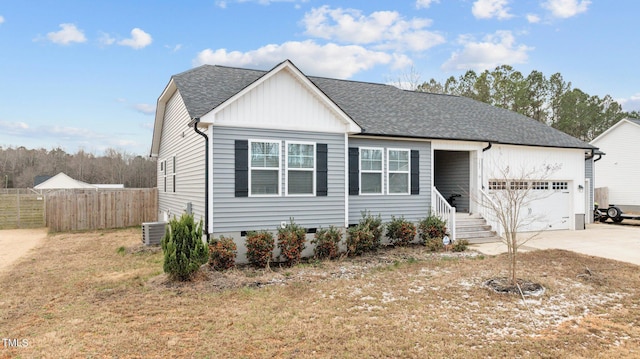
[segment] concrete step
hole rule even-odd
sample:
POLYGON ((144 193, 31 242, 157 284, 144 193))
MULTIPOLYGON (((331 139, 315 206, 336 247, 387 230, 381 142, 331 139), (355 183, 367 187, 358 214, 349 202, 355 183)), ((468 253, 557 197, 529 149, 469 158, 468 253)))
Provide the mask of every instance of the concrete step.
POLYGON ((492 229, 490 225, 484 224, 480 225, 476 224, 471 224, 473 225, 465 225, 459 226, 461 225, 456 225, 456 231, 457 233, 466 232, 474 232, 489 231, 492 229))
POLYGON ((484 231, 462 232, 457 232, 456 230, 456 238, 458 239, 479 238, 483 238, 492 237, 496 236, 496 232, 490 231, 484 231))
POLYGON ((495 236, 491 237, 470 238, 466 239, 471 244, 490 243, 495 243, 500 242, 503 240, 499 237, 495 236))

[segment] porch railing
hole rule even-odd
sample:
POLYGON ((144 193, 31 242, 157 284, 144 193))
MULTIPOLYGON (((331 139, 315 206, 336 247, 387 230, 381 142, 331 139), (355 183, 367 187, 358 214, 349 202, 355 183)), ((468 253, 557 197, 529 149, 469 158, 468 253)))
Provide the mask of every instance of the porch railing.
POLYGON ((498 208, 496 204, 490 196, 484 191, 480 188, 481 197, 479 210, 480 214, 487 222, 492 228, 497 233, 498 237, 502 237, 502 227, 499 220, 497 219, 497 215, 494 213, 498 208))
POLYGON ((450 240, 455 241, 456 239, 456 226, 455 222, 456 216, 456 208, 451 206, 442 195, 435 187, 432 187, 432 213, 437 216, 446 221, 450 234, 450 240))

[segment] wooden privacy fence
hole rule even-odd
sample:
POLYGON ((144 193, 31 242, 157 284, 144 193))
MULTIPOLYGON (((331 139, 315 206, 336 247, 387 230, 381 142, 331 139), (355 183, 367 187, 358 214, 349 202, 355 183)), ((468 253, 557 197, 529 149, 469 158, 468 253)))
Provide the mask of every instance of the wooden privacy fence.
POLYGON ((609 204, 609 198, 608 187, 598 187, 600 188, 595 188, 594 193, 594 202, 598 204, 600 208, 607 208, 609 204))
POLYGON ((156 187, 149 189, 132 189, 112 191, 87 191, 79 193, 56 193, 47 195, 46 202, 46 224, 50 232, 120 228, 140 225, 144 222, 156 221, 158 214, 158 195, 156 187))
POLYGON ((45 199, 43 195, 35 193, 27 189, 3 189, 0 193, 0 229, 33 228, 45 227, 44 214, 44 207, 45 199))

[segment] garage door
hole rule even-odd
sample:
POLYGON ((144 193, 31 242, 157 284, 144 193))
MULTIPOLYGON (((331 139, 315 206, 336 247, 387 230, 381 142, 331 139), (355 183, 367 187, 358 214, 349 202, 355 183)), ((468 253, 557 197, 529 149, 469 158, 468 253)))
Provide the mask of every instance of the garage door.
POLYGON ((535 200, 530 203, 529 213, 533 214, 532 218, 535 218, 535 222, 530 225, 528 230, 549 230, 570 229, 571 221, 571 195, 569 181, 540 181, 531 183, 531 193, 535 200))

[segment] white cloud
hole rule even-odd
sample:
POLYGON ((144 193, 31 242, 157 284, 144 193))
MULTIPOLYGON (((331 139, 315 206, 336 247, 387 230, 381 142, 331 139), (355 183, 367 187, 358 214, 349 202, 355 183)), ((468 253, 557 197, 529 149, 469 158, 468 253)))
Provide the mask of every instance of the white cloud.
POLYGON ((47 39, 54 43, 65 45, 67 45, 73 42, 81 43, 86 42, 86 38, 81 30, 80 30, 73 24, 68 23, 64 23, 59 25, 61 30, 54 32, 49 32, 47 35, 47 39))
POLYGON ((473 41, 474 39, 468 36, 460 36, 458 42, 463 45, 463 49, 454 53, 441 67, 445 70, 467 70, 471 69, 478 70, 492 69, 502 64, 520 64, 525 63, 528 59, 528 52, 534 48, 523 45, 516 45, 514 37, 510 31, 497 31, 496 33, 486 36, 483 41, 477 42, 473 41))
POLYGON ((152 43, 152 39, 151 35, 138 28, 134 28, 131 32, 131 38, 125 39, 118 42, 118 44, 124 46, 128 46, 134 49, 141 49, 151 44, 152 43))
POLYGON ((4 23, 5 22, 5 18, 4 17, 0 15, 0 24, 4 23))
POLYGON ((419 9, 424 8, 428 8, 434 3, 439 3, 440 0, 416 0, 416 8, 419 9))
POLYGON ((0 128, 4 134, 13 135, 18 135, 24 133, 29 130, 29 126, 27 123, 18 121, 13 122, 0 120, 0 128))
POLYGON ((539 23, 541 19, 540 18, 538 15, 534 14, 528 14, 527 13, 526 18, 529 23, 539 23))
POLYGON ((411 64, 411 60, 407 56, 400 54, 389 54, 384 52, 372 51, 357 45, 340 46, 332 43, 320 45, 311 40, 300 42, 286 42, 282 44, 272 44, 264 46, 258 49, 245 52, 235 51, 229 52, 225 49, 212 50, 208 49, 201 51, 193 62, 194 66, 205 64, 212 64, 269 69, 285 59, 291 59, 305 74, 340 78, 349 78, 358 72, 370 69, 378 65, 389 65, 393 68, 400 68, 411 64))
POLYGON ((332 9, 326 5, 321 7, 313 9, 304 16, 302 23, 305 27, 305 34, 315 37, 347 44, 364 44, 371 45, 374 49, 383 50, 394 49, 400 51, 406 50, 415 51, 423 51, 445 42, 444 37, 436 32, 425 31, 425 28, 431 25, 431 20, 420 18, 405 20, 397 11, 382 11, 374 12, 369 15, 363 15, 359 10, 351 9, 332 9))
POLYGON ((134 110, 135 110, 146 115, 155 114, 156 107, 155 106, 150 104, 140 103, 141 104, 136 104, 132 106, 134 110))
POLYGON ((623 110, 628 112, 633 111, 640 111, 640 93, 636 93, 628 98, 616 99, 616 103, 617 101, 623 108, 623 110))
POLYGON ((550 11, 554 17, 564 18, 568 18, 587 11, 588 7, 592 2, 589 0, 548 0, 541 5, 550 11))
POLYGON ((165 45, 165 49, 166 48, 170 50, 170 52, 174 53, 177 52, 182 49, 182 44, 178 44, 173 46, 167 45, 165 45))
POLYGON ((478 0, 474 2, 472 8, 472 12, 475 17, 481 19, 487 19, 496 18, 501 20, 506 19, 513 17, 513 15, 509 13, 510 9, 507 5, 508 5, 508 0, 478 0))
POLYGON ((99 39, 99 41, 102 45, 106 45, 108 46, 114 44, 116 40, 108 34, 106 33, 102 33, 99 39))

